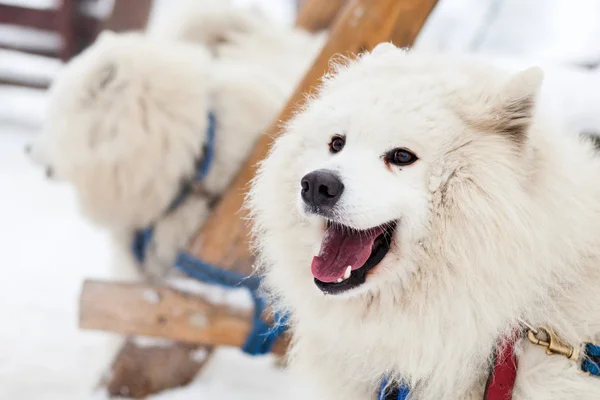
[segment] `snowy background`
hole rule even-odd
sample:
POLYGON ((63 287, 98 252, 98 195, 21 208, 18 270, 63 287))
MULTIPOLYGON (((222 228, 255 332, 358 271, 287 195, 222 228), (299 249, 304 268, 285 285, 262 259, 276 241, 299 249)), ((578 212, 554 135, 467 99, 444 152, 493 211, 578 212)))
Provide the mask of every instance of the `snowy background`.
MULTIPOLYGON (((95 387, 120 344, 120 338, 110 334, 79 331, 77 327, 77 304, 83 278, 127 279, 133 276, 131 266, 124 265, 113 252, 108 236, 83 220, 78 211, 72 190, 67 185, 46 181, 41 170, 34 168, 24 155, 23 148, 38 132, 43 121, 45 98, 44 91, 0 86, 0 247, 2 275, 0 283, 0 399, 47 400, 105 399, 105 394, 95 387)), ((600 70, 581 68, 600 61, 600 0, 441 0, 420 37, 417 47, 430 50, 479 53, 508 68, 520 68, 535 64, 543 66, 547 73, 542 99, 545 107, 572 131, 600 131, 600 70)), ((275 367, 269 357, 253 359, 244 356, 236 349, 221 349, 190 387, 168 392, 154 398, 163 400, 215 398, 220 399, 286 399, 287 375, 275 367)), ((0 75, 36 75, 51 78, 61 65, 55 60, 0 51, 0 75)), ((294 3, 289 0, 239 0, 242 6, 259 6, 282 23, 290 23, 294 17, 294 3)), ((0 25, 0 41, 32 42, 50 47, 58 45, 57 38, 45 33, 27 31, 0 25)), ((174 0, 158 0, 151 17, 151 26, 159 25, 174 0)), ((25 4, 40 7, 51 7, 55 0, 0 0, 1 3, 25 4)), ((101 8, 90 12, 103 13, 101 8)))

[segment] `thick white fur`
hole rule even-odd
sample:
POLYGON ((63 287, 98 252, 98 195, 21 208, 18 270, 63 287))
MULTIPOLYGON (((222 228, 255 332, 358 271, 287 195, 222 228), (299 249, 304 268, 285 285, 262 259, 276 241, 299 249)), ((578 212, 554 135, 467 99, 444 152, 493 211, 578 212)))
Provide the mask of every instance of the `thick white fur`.
POLYGON ((221 194, 248 155, 255 140, 272 121, 320 47, 321 39, 289 28, 281 36, 279 28, 270 29, 268 22, 250 12, 224 7, 212 9, 180 23, 201 25, 211 23, 211 30, 228 39, 211 48, 201 41, 195 43, 138 33, 115 34, 110 32, 103 33, 95 43, 67 65, 52 86, 47 119, 43 134, 32 148, 32 158, 50 169, 54 178, 69 181, 74 185, 84 214, 95 222, 113 231, 121 243, 128 246, 133 231, 155 223, 155 247, 149 266, 154 274, 160 274, 206 218, 211 200, 221 194), (164 213, 183 185, 193 176, 205 142, 209 110, 216 115, 216 154, 208 176, 201 184, 202 190, 169 215, 164 213), (228 13, 255 23, 256 31, 248 30, 234 37, 229 35, 237 28, 229 23, 228 13), (255 58, 256 42, 268 38, 272 48, 261 52, 261 58, 255 58), (293 39, 296 35, 306 46, 295 46, 293 39), (289 62, 287 71, 278 65, 289 62))
MULTIPOLYGON (((249 196, 260 263, 277 305, 291 313, 294 341, 290 367, 303 398, 359 400, 374 399, 382 376, 390 373, 412 385, 412 399, 481 399, 494 345, 519 325, 519 317, 536 325, 550 325, 566 340, 575 345, 600 336, 600 163, 590 144, 558 131, 535 105, 543 74, 536 67, 514 76, 469 59, 407 53, 386 43, 358 59, 339 66, 324 82, 319 94, 289 123, 261 167, 249 196), (323 219, 305 213, 300 201, 300 180, 305 173, 324 167, 339 173, 346 187, 337 207, 338 221, 358 229, 370 228, 392 220, 400 220, 390 252, 368 276, 366 284, 342 296, 326 296, 314 284, 310 266, 323 238, 323 219), (386 167, 381 155, 398 146, 413 150, 420 159, 408 168, 386 167), (333 134, 346 134, 346 145, 340 153, 332 156, 327 149, 333 134)), ((514 400, 600 399, 600 379, 581 375, 576 365, 561 356, 547 356, 542 349, 522 339, 518 342, 519 367, 514 400)))

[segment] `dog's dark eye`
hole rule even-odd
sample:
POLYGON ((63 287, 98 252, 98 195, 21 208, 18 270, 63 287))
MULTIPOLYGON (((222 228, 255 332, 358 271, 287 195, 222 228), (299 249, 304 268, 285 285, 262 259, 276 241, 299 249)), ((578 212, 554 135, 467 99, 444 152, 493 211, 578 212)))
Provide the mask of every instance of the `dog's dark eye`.
POLYGON ((400 148, 401 149, 395 149, 390 152, 386 157, 386 161, 392 164, 400 166, 407 166, 412 164, 418 160, 418 158, 415 154, 408 150, 400 148))
POLYGON ((329 148, 330 152, 334 154, 340 152, 343 148, 345 144, 345 138, 341 136, 337 135, 332 138, 332 139, 329 145, 329 148))

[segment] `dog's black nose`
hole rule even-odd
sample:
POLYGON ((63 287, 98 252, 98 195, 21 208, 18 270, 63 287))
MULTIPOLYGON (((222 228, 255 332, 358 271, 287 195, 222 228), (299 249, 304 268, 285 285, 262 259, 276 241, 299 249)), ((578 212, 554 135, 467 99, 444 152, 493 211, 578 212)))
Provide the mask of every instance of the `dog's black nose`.
POLYGON ((311 172, 303 177, 301 181, 302 188, 301 193, 302 199, 307 205, 319 208, 331 208, 337 203, 344 189, 344 185, 337 175, 331 171, 322 169, 311 172))

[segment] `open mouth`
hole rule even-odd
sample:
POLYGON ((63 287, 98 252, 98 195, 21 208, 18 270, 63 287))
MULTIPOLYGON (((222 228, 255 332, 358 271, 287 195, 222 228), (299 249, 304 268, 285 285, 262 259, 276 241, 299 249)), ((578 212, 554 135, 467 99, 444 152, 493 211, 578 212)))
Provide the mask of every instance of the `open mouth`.
POLYGON ((313 258, 311 269, 313 274, 315 283, 320 290, 327 294, 339 294, 364 284, 368 273, 381 262, 391 247, 393 233, 397 225, 396 221, 366 230, 358 230, 332 222, 328 221, 324 238, 318 255, 313 258))

